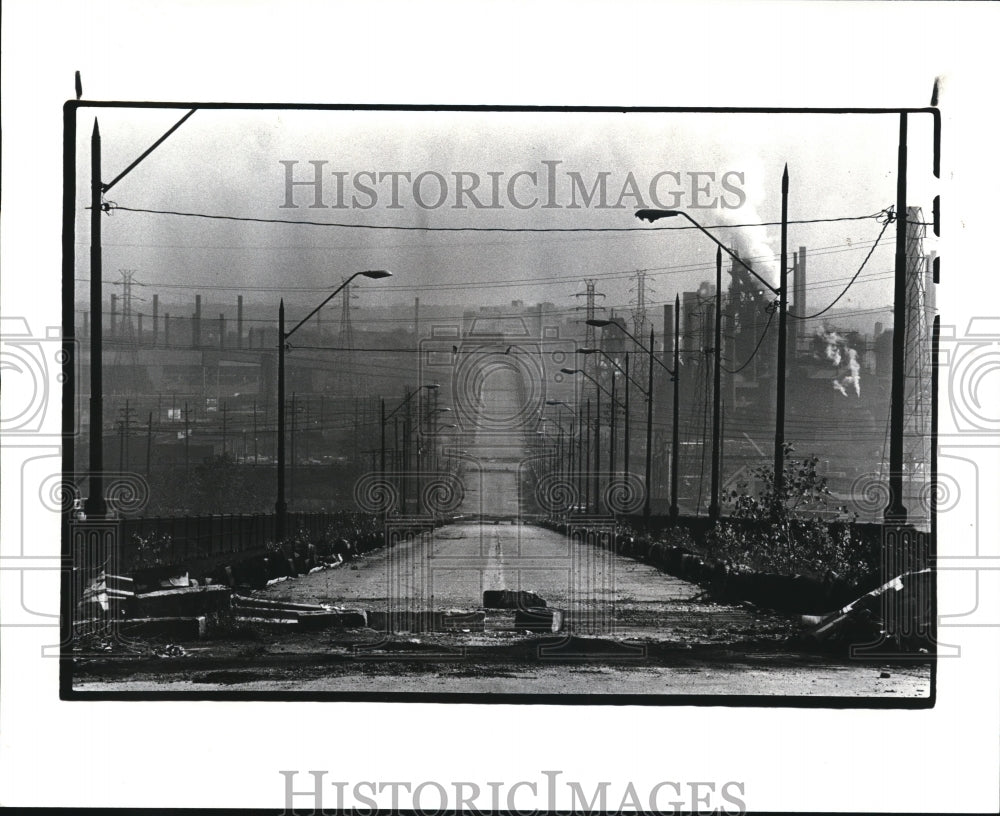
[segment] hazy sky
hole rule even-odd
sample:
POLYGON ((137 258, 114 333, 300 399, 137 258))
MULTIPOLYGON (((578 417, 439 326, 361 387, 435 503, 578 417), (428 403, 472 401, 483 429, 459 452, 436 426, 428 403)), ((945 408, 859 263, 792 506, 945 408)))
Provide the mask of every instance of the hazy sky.
MULTIPOLYGON (((705 226, 779 221, 781 168, 787 163, 790 176, 790 220, 868 215, 895 203, 897 115, 624 114, 199 110, 106 196, 121 206, 270 219, 298 219, 363 226, 634 228, 624 233, 526 233, 405 231, 208 220, 118 211, 104 220, 104 279, 117 279, 119 269, 129 269, 164 301, 191 300, 198 290, 210 301, 234 301, 239 289, 250 304, 276 304, 281 294, 303 309, 354 271, 379 267, 394 271, 393 280, 364 284, 361 306, 413 301, 477 304, 548 300, 563 306, 573 303, 586 278, 597 278, 607 306, 626 310, 635 298, 635 270, 649 270, 647 300, 654 307, 714 276, 714 244, 695 230, 663 230, 687 224, 679 218, 645 225, 632 215, 641 206, 681 207, 705 226), (322 175, 321 209, 312 186, 295 186, 287 209, 286 164, 295 180, 313 181, 317 161, 322 175)), ((871 220, 789 226, 789 253, 801 245, 809 247, 810 309, 831 301, 862 262, 882 226, 871 220)), ((180 110, 99 109, 105 182, 113 178, 183 114, 180 110)), ((861 278, 838 306, 869 309, 890 303, 894 228, 889 228, 861 278)), ((83 109, 78 118, 78 278, 88 278, 90 137, 95 111, 83 109)), ((910 116, 910 204, 922 206, 929 221, 930 202, 923 192, 931 180, 930 117, 910 116)), ((716 235, 752 254, 754 265, 774 281, 780 231, 776 227, 720 230, 716 235)))

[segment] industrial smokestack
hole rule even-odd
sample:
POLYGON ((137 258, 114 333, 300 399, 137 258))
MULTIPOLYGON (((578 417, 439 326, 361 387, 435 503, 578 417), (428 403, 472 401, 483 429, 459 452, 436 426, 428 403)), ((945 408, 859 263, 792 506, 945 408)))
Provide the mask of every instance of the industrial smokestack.
POLYGON ((218 328, 219 338, 219 349, 225 349, 225 341, 226 323, 224 313, 219 313, 219 320, 218 328))
POLYGON ((669 367, 672 367, 672 358, 674 330, 674 308, 673 304, 664 304, 663 311, 663 329, 662 333, 663 341, 663 353, 662 357, 663 363, 669 367))
POLYGON ((165 312, 164 319, 164 346, 169 348, 170 340, 170 314, 165 312))
MULTIPOLYGON (((807 316, 807 275, 806 246, 800 246, 798 251, 795 255, 795 266, 793 290, 794 306, 794 314, 799 317, 807 316)), ((798 334, 803 335, 805 327, 800 320, 798 334)))
POLYGON ((243 333, 244 329, 243 325, 244 321, 243 308, 243 296, 238 294, 237 303, 237 338, 236 347, 239 349, 243 348, 243 333))
POLYGON ((139 312, 137 315, 137 341, 138 345, 142 345, 143 339, 143 313, 139 312))
POLYGON ((117 305, 117 294, 111 294, 111 304, 110 335, 111 339, 115 339, 116 333, 117 305))
POLYGON ((201 295, 196 295, 195 310, 192 323, 192 346, 196 348, 200 347, 201 311, 201 295))
POLYGON ((681 319, 682 341, 682 350, 691 350, 696 348, 695 341, 697 337, 696 314, 698 307, 698 293, 689 291, 682 294, 681 306, 682 310, 681 319))
POLYGON ((158 341, 159 319, 159 305, 158 294, 153 294, 152 317, 152 345, 155 347, 158 341))

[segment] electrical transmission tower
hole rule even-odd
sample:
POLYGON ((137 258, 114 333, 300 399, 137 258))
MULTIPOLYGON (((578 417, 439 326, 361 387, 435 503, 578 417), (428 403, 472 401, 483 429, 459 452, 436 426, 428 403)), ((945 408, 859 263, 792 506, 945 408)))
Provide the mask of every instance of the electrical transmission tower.
MULTIPOLYGON (((586 297, 585 314, 585 329, 584 348, 593 348, 597 347, 595 327, 588 322, 596 318, 596 310, 605 308, 596 304, 596 297, 606 297, 603 293, 596 292, 596 279, 585 279, 586 292, 582 293, 577 293, 575 297, 586 297)), ((593 359, 594 355, 583 355, 583 369, 590 377, 595 375, 594 369, 598 362, 593 359)))
POLYGON ((633 321, 634 327, 633 332, 636 337, 645 337, 648 332, 649 327, 647 321, 646 296, 646 271, 638 271, 636 274, 636 306, 633 312, 633 321))
POLYGON ((930 419, 932 407, 931 380, 931 346, 934 304, 933 281, 931 275, 932 258, 924 254, 923 242, 926 232, 922 210, 918 207, 908 207, 906 213, 906 316, 905 339, 905 413, 903 459, 905 503, 914 509, 923 508, 926 502, 930 479, 930 419))
MULTIPOLYGON (((633 326, 633 335, 644 343, 648 343, 649 331, 651 327, 648 317, 647 306, 647 273, 643 271, 636 271, 636 294, 635 307, 632 312, 633 326)), ((635 376, 640 382, 644 382, 648 374, 648 358, 644 355, 638 355, 635 360, 635 376)))
POLYGON ((146 378, 140 371, 138 357, 138 339, 133 322, 133 306, 136 301, 143 300, 134 294, 133 287, 143 285, 135 281, 135 270, 119 270, 122 279, 114 284, 122 287, 122 311, 118 325, 114 327, 115 337, 115 353, 110 372, 110 394, 117 402, 134 400, 146 378))

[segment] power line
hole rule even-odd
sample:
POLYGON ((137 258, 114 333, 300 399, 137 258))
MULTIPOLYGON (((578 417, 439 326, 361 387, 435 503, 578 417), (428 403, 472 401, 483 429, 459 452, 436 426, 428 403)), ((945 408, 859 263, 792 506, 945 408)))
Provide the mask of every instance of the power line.
MULTIPOLYGON (((359 224, 319 221, 304 219, 284 219, 229 215, 130 207, 111 203, 107 209, 135 213, 165 215, 213 220, 290 225, 319 226, 352 229, 431 232, 490 232, 513 233, 614 233, 676 231, 702 228, 689 225, 674 227, 520 227, 458 227, 434 226, 359 224)), ((878 217, 883 211, 861 216, 846 216, 826 218, 791 220, 787 224, 805 224, 865 220, 878 217)), ((782 221, 719 225, 704 227, 709 230, 743 228, 767 226, 780 226, 782 221)))
POLYGON ((841 292, 828 306, 812 315, 806 316, 801 316, 790 313, 788 313, 792 318, 803 320, 813 319, 820 316, 833 307, 846 293, 854 283, 863 270, 867 262, 874 252, 891 221, 888 218, 883 225, 882 229, 868 253, 859 268, 845 288, 841 292))
POLYGON ((722 370, 730 374, 737 374, 747 367, 757 354, 760 348, 772 322, 775 312, 771 309, 767 322, 753 351, 747 360, 739 367, 734 370, 731 370, 720 364, 722 370))
MULTIPOLYGON (((517 284, 536 285, 566 283, 576 283, 578 278, 574 276, 559 277, 550 275, 521 278, 513 278, 470 283, 456 282, 427 283, 410 285, 390 284, 380 287, 380 291, 400 292, 480 288, 489 287, 494 288, 517 284)), ((163 289, 254 292, 303 293, 314 293, 327 291, 329 286, 290 286, 286 284, 265 286, 188 283, 146 283, 147 288, 153 286, 163 289)), ((714 268, 714 263, 686 264, 594 273, 593 277, 605 279, 629 278, 640 272, 659 274, 683 274, 714 268)), ((863 249, 869 242, 859 242, 854 244, 836 244, 810 250, 812 256, 833 254, 863 249)), ((777 256, 751 256, 747 261, 775 260, 777 256)), ((90 278, 75 278, 76 282, 88 283, 90 278)), ((816 284, 809 289, 819 288, 825 284, 816 284)), ((648 305, 659 301, 646 301, 648 305)), ((110 284, 115 281, 103 281, 110 284)))

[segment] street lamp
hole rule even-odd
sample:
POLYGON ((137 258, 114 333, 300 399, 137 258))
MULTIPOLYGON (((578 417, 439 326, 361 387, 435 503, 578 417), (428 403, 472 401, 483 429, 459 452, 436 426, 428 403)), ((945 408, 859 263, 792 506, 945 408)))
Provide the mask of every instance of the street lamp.
MULTIPOLYGON (((567 440, 564 450, 568 450, 568 459, 562 469, 566 479, 569 484, 576 482, 578 495, 583 495, 582 485, 576 476, 578 468, 576 462, 573 439, 576 434, 574 429, 577 424, 579 418, 575 409, 567 403, 561 400, 547 399, 545 405, 556 407, 561 410, 565 408, 570 418, 567 440)), ((561 434, 564 429, 562 424, 558 420, 552 419, 559 426, 561 434)))
MULTIPOLYGON (((670 369, 654 354, 655 338, 654 332, 651 328, 648 348, 618 322, 605 319, 589 319, 586 324, 601 328, 614 325, 648 355, 647 416, 646 458, 645 473, 645 497, 643 514, 648 524, 651 511, 651 470, 653 403, 654 396, 653 387, 653 365, 654 361, 670 374, 674 385, 676 407, 679 375, 678 355, 676 331, 675 338, 674 369, 670 369)), ((675 409, 673 421, 673 456, 675 460, 679 449, 678 420, 678 413, 675 409)), ((677 514, 675 497, 672 493, 671 517, 676 518, 677 514)))
POLYGON ((594 435, 595 445, 594 467, 595 471, 595 509, 599 509, 600 498, 600 438, 601 407, 600 392, 604 392, 611 400, 609 428, 612 440, 611 448, 613 452, 616 423, 615 420, 616 412, 615 408, 620 406, 613 392, 606 389, 593 377, 581 369, 562 368, 561 372, 568 375, 574 375, 579 374, 594 383, 597 389, 597 409, 594 435))
POLYGON ((407 397, 387 414, 385 411, 385 398, 383 397, 379 400, 380 412, 380 423, 382 428, 381 435, 381 455, 379 468, 383 479, 385 478, 385 423, 391 419, 412 399, 420 392, 421 388, 427 391, 433 391, 441 387, 436 383, 429 383, 422 386, 406 396, 407 397))
POLYGON ((630 356, 628 352, 625 353, 625 368, 621 366, 616 359, 600 348, 579 348, 576 353, 585 355, 600 354, 607 358, 617 370, 625 375, 625 401, 623 406, 625 415, 624 448, 624 470, 626 474, 630 473, 630 427, 631 423, 630 406, 630 395, 629 382, 635 385, 643 395, 648 397, 648 393, 629 373, 629 365, 630 356))
MULTIPOLYGON (((380 398, 380 478, 384 481, 385 477, 386 463, 386 454, 385 431, 386 422, 405 406, 419 393, 421 389, 417 389, 407 395, 401 403, 387 415, 385 411, 385 402, 384 398, 380 398)), ((421 388, 425 390, 435 390, 439 388, 439 384, 425 384, 421 388)))
MULTIPOLYGON (((787 318, 787 209, 789 180, 787 163, 782 174, 781 193, 781 248, 779 278, 779 286, 775 288, 765 280, 740 258, 686 212, 679 210, 640 209, 635 214, 637 218, 651 223, 662 218, 682 216, 717 245, 719 249, 724 251, 736 260, 770 291, 777 296, 779 313, 776 383, 776 407, 774 453, 774 492, 776 497, 782 493, 784 477, 784 429, 787 340, 786 324, 787 318)), ((717 287, 717 299, 721 299, 721 288, 717 287)), ((716 366, 718 366, 719 352, 716 347, 716 366)), ((721 269, 721 255, 716 266, 721 269)), ((717 280, 721 279, 717 272, 717 280)))
POLYGON ((319 305, 289 331, 285 332, 285 315, 283 298, 279 305, 278 356, 278 406, 277 497, 275 505, 276 521, 276 538, 278 542, 283 541, 285 534, 287 507, 285 495, 285 356, 287 341, 294 333, 334 297, 347 287, 357 277, 365 277, 376 280, 390 277, 392 273, 385 270, 368 270, 355 273, 349 277, 319 305))
MULTIPOLYGON (((556 472, 561 478, 565 478, 566 474, 570 474, 569 482, 573 471, 572 427, 571 423, 569 430, 555 417, 546 417, 542 412, 540 419, 543 430, 545 421, 552 422, 558 429, 556 466, 556 472), (564 435, 569 438, 568 449, 568 458, 566 447, 563 441, 564 435)), ((560 406, 566 405, 560 401, 548 400, 545 403, 560 406)), ((575 418, 571 411, 571 417, 575 418)), ((544 430, 539 432, 544 433, 544 430)))

